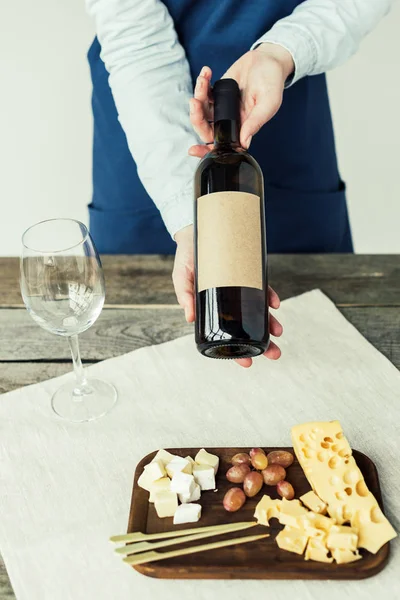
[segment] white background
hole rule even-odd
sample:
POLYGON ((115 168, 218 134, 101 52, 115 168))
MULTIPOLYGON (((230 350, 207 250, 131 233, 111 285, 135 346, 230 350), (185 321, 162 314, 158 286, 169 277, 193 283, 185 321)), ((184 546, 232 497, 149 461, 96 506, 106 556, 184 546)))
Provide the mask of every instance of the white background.
MULTIPOLYGON (((20 235, 26 227, 40 220, 57 216, 67 216, 87 221, 87 207, 91 194, 91 137, 90 82, 86 56, 93 34, 93 26, 84 9, 84 0, 39 0, 20 0, 16 2, 3 2, 0 11, 0 140, 0 255, 18 255, 20 246, 20 235)), ((342 67, 328 75, 341 173, 348 186, 348 198, 356 251, 362 253, 400 253, 400 180, 399 125, 400 87, 398 74, 400 15, 400 4, 396 3, 390 14, 363 43, 358 54, 342 67)))

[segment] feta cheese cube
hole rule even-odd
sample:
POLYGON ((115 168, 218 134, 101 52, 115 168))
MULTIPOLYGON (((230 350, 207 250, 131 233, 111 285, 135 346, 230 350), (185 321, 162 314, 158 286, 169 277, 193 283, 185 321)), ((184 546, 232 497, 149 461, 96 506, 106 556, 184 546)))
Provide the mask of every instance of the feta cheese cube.
POLYGON ((190 462, 186 459, 181 457, 175 456, 172 461, 169 462, 166 466, 166 471, 171 480, 175 472, 183 472, 188 474, 192 474, 192 467, 190 462))
POLYGON ((170 488, 172 492, 183 494, 190 494, 193 492, 195 485, 194 476, 181 472, 176 472, 173 476, 171 481, 170 488))
POLYGON ((154 506, 156 511, 159 518, 173 517, 178 507, 178 503, 177 494, 173 492, 169 491, 159 491, 154 496, 154 506))
POLYGON ((192 493, 190 494, 178 494, 178 497, 181 503, 186 503, 195 502, 200 499, 201 495, 201 490, 199 485, 195 483, 194 489, 192 493))
POLYGON ((208 453, 205 449, 201 449, 197 454, 195 457, 195 461, 197 464, 204 465, 208 465, 212 466, 214 470, 214 474, 216 475, 218 470, 219 464, 219 458, 215 455, 208 453))
POLYGON ((183 504, 179 505, 175 512, 173 522, 175 525, 180 524, 195 522, 199 521, 201 514, 201 510, 202 508, 200 504, 194 504, 191 503, 187 504, 183 504))
POLYGON ((204 465, 196 465, 193 469, 193 475, 196 482, 200 487, 202 491, 208 490, 215 489, 215 472, 213 466, 202 464, 204 465))
POLYGON ((156 481, 151 483, 150 488, 150 493, 149 502, 154 502, 155 494, 161 491, 170 491, 170 485, 171 481, 167 476, 156 481))
POLYGON ((164 467, 170 462, 174 459, 174 455, 167 451, 162 449, 160 449, 155 456, 153 460, 154 461, 159 460, 163 463, 164 467))
POLYGON ((163 463, 159 460, 154 460, 144 467, 144 470, 148 476, 152 481, 155 481, 162 478, 166 475, 166 472, 163 463))

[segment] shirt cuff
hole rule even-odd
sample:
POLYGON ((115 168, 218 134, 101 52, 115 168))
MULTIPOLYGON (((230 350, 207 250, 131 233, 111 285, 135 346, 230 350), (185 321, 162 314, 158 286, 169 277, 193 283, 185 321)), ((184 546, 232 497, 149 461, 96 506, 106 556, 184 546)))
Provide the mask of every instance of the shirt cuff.
POLYGON ((285 48, 291 55, 293 59, 295 67, 294 72, 288 79, 285 84, 285 88, 289 87, 305 76, 313 72, 317 61, 317 49, 314 40, 304 28, 300 25, 280 23, 279 20, 267 33, 256 41, 251 48, 252 51, 262 43, 270 43, 279 45, 285 48))
POLYGON ((185 227, 193 224, 194 218, 194 188, 193 183, 190 183, 184 191, 168 201, 164 205, 161 209, 161 215, 168 230, 173 239, 176 233, 185 227))

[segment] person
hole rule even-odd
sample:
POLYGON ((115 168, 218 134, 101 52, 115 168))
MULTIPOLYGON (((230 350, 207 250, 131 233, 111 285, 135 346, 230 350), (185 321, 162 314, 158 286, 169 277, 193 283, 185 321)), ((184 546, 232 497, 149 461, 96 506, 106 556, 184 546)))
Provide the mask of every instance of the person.
MULTIPOLYGON (((93 195, 90 207, 90 229, 101 253, 175 254, 173 277, 176 294, 189 322, 194 320, 193 279, 193 179, 198 160, 207 150, 202 144, 212 141, 210 90, 211 78, 231 77, 237 80, 242 94, 241 145, 251 151, 263 170, 265 181, 268 250, 276 253, 352 252, 353 248, 345 194, 345 185, 339 175, 325 73, 348 59, 357 49, 361 40, 389 10, 392 0, 254 0, 250 2, 234 0, 86 0, 88 12, 95 18, 97 36, 88 52, 93 87, 92 104, 94 120, 93 163, 93 195)), ((267 352, 269 358, 278 358, 281 352, 273 342, 267 352)), ((271 334, 279 336, 283 329, 275 319, 271 324, 271 334)), ((271 291, 270 304, 275 308, 280 304, 277 295, 271 291)), ((245 367, 252 363, 249 359, 241 362, 245 367)))

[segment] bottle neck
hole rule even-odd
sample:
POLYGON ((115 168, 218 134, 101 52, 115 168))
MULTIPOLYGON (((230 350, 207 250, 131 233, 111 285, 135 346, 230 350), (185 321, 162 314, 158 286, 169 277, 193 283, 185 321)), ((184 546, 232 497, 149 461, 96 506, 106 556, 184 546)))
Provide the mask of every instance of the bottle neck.
POLYGON ((238 120, 228 119, 222 119, 224 120, 219 120, 214 123, 214 135, 215 145, 217 149, 227 147, 240 148, 240 128, 238 120))

